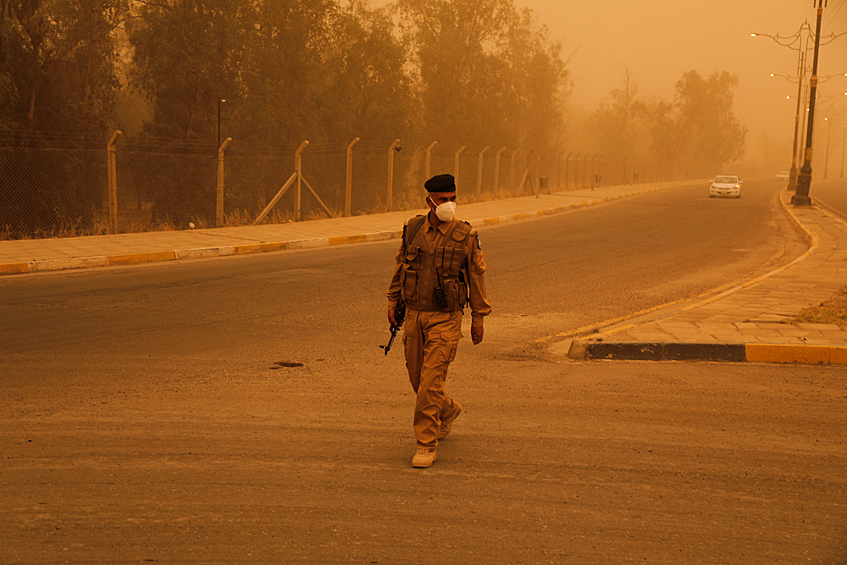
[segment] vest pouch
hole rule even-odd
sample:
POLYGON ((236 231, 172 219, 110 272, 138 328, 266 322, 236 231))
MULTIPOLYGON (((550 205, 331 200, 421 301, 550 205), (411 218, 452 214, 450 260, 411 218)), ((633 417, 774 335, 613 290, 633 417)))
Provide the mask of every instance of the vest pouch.
POLYGON ((454 272, 459 271, 463 268, 465 260, 465 254, 463 249, 454 249, 451 259, 451 262, 448 266, 449 269, 454 272))
POLYGON ((401 281, 401 295, 407 304, 417 304, 417 272, 408 269, 404 269, 401 281))
POLYGON ((449 268, 452 257, 452 249, 445 247, 437 247, 434 254, 434 264, 435 268, 442 271, 449 268))
POLYGON ((446 311, 454 312, 464 309, 464 285, 454 277, 450 276, 443 279, 445 292, 448 305, 446 311))
POLYGON ((406 263, 410 263, 415 260, 420 250, 418 246, 412 245, 407 246, 406 256, 405 254, 406 263))

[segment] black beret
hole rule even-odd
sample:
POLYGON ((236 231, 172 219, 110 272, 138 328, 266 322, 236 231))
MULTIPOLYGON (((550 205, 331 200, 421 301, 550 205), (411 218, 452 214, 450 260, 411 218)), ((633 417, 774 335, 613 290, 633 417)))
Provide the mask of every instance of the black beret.
POLYGON ((456 187, 454 177, 450 174, 442 174, 434 176, 425 182, 425 189, 429 192, 456 192, 456 187))

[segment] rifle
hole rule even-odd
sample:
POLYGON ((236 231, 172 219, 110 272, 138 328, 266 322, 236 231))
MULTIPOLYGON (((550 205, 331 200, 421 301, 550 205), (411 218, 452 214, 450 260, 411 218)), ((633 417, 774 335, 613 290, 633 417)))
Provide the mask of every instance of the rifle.
POLYGON ((380 348, 384 349, 385 355, 387 356, 397 335, 398 331, 404 320, 406 307, 404 302, 401 299, 398 303, 395 313, 395 320, 396 324, 392 324, 390 327, 391 336, 387 345, 380 345, 380 348))

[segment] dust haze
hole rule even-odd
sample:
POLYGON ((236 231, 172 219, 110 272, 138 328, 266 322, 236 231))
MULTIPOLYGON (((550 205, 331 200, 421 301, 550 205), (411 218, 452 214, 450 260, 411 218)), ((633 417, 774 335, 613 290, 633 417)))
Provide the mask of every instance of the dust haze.
MULTIPOLYGON (((747 131, 744 160, 766 159, 761 145, 777 146, 784 157, 778 165, 788 167, 793 139, 797 89, 796 82, 799 52, 778 43, 765 35, 778 36, 787 44, 806 21, 815 30, 817 11, 813 0, 771 0, 671 2, 667 0, 585 2, 553 0, 516 0, 516 6, 531 9, 537 23, 547 27, 552 38, 561 41, 573 88, 569 97, 568 109, 577 120, 608 99, 611 90, 623 88, 627 73, 640 98, 673 101, 676 84, 685 72, 695 71, 704 77, 725 71, 740 78, 734 97, 734 112, 747 131), (754 38, 751 33, 764 34, 754 38)), ((821 46, 818 71, 821 82, 818 87, 817 117, 819 125, 827 115, 832 117, 836 133, 847 125, 847 77, 843 76, 847 71, 847 0, 828 0, 822 18, 821 37, 832 44, 821 46)), ((833 135, 832 159, 841 153, 841 136, 833 135)), ((821 142, 826 130, 818 126, 815 144, 821 142)), ((389 0, 373 0, 375 5, 387 5, 389 0)), ((811 68, 812 57, 810 52, 807 67, 811 68)))
MULTIPOLYGON (((640 96, 673 99, 675 85, 685 71, 695 70, 705 77, 714 72, 726 71, 740 78, 735 97, 735 111, 740 121, 748 129, 746 155, 749 159, 757 153, 756 141, 762 131, 773 140, 792 140, 796 105, 788 96, 796 100, 797 86, 771 73, 797 77, 798 52, 763 36, 752 38, 751 32, 784 37, 795 35, 805 21, 815 28, 817 12, 811 0, 771 0, 670 2, 666 0, 587 2, 563 2, 556 0, 518 0, 518 4, 530 8, 554 36, 561 38, 574 86, 570 102, 589 110, 622 84, 626 68, 634 78, 640 96)), ((847 100, 833 96, 847 92, 847 77, 836 77, 819 84, 817 116, 830 113, 838 117, 843 128, 847 100)), ((818 77, 847 74, 847 34, 820 48, 818 77)), ((847 1, 829 0, 822 17, 821 37, 847 32, 847 1)))
MULTIPOLYGON (((88 11, 73 2, 17 2, 0 9, 0 145, 7 169, 0 171, 0 224, 11 239, 58 232, 86 236, 103 232, 103 158, 80 161, 74 150, 102 151, 107 141, 117 154, 114 192, 125 217, 123 229, 110 202, 110 230, 179 226, 237 225, 266 218, 268 205, 292 173, 289 164, 302 145, 311 182, 323 194, 311 201, 305 216, 367 213, 420 206, 419 189, 431 170, 453 171, 462 185, 493 198, 508 198, 542 185, 566 189, 616 183, 712 178, 719 173, 771 177, 790 168, 794 139, 803 153, 805 138, 794 134, 798 103, 798 54, 808 54, 804 76, 811 77, 812 54, 793 36, 816 27, 817 11, 814 0, 766 0, 693 2, 643 1, 568 2, 559 0, 294 0, 279 1, 211 0, 117 0, 88 11), (355 194, 346 195, 348 150, 355 139, 355 194), (226 188, 215 166, 220 151, 227 151, 226 188), (208 195, 209 186, 228 197, 222 207, 208 195), (49 147, 52 163, 37 151, 49 147)), ((815 176, 837 169, 847 143, 847 0, 824 1, 812 161, 815 176)), ((301 204, 292 193, 278 206, 280 219, 301 217, 301 204)))

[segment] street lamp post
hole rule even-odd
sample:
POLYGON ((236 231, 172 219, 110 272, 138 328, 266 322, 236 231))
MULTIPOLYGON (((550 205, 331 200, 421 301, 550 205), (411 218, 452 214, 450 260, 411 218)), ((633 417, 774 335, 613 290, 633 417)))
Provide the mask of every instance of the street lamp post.
POLYGON ((845 151, 845 145, 847 145, 847 125, 845 125, 843 130, 842 153, 842 159, 840 177, 843 178, 844 176, 845 151))
MULTIPOLYGON (((795 115, 795 123, 792 156, 792 162, 790 168, 788 190, 796 190, 797 170, 798 140, 802 138, 802 132, 800 116, 801 108, 805 108, 805 103, 800 104, 803 97, 804 81, 806 65, 806 54, 809 50, 808 43, 811 34, 811 30, 807 20, 805 21, 789 43, 782 42, 790 38, 758 33, 751 34, 752 37, 762 36, 769 37, 780 45, 798 50, 798 64, 797 68, 798 84, 798 91, 795 115), (797 41, 797 48, 792 46, 797 41), (804 31, 806 36, 804 41, 804 31)), ((781 76, 793 82, 789 77, 772 73, 771 76, 781 76)))
POLYGON ((798 68, 798 108, 795 114, 795 137, 789 188, 795 189, 795 194, 792 198, 793 205, 807 205, 811 203, 808 194, 811 182, 811 161, 815 98, 817 83, 822 82, 817 75, 818 54, 820 46, 830 43, 847 32, 828 35, 825 42, 821 42, 820 32, 823 7, 823 0, 813 0, 818 3, 816 30, 814 34, 814 53, 812 73, 808 91, 804 88, 803 81, 806 70, 806 55, 809 50, 808 43, 812 34, 808 21, 804 22, 796 34, 786 37, 778 35, 772 36, 767 34, 753 33, 751 37, 764 36, 770 38, 782 46, 797 50, 799 55, 798 68), (803 139, 805 134, 806 140, 803 152, 804 167, 808 172, 804 176, 801 170, 800 178, 795 182, 796 161, 798 157, 797 141, 803 139), (801 106, 808 113, 808 119, 800 123, 799 116, 801 106), (810 100, 808 108, 805 102, 807 92, 810 100), (804 41, 804 31, 808 32, 804 41), (801 134, 797 136, 798 126, 801 134), (796 42, 798 47, 792 47, 796 42))
POLYGON ((798 66, 798 94, 795 115, 794 132, 794 136, 792 154, 792 161, 790 171, 789 182, 788 186, 789 190, 796 191, 797 171, 798 132, 799 130, 801 103, 805 63, 805 50, 800 50, 798 66))
POLYGON ((817 85, 818 79, 817 74, 821 24, 823 9, 823 0, 818 0, 814 53, 813 58, 812 75, 810 81, 809 116, 803 166, 801 168, 795 193, 792 197, 791 202, 793 206, 807 206, 812 204, 809 196, 812 170, 811 164, 814 117, 817 85))
MULTIPOLYGON (((801 70, 798 79, 798 91, 794 122, 794 131, 791 164, 789 176, 788 189, 793 191, 796 190, 797 168, 798 141, 802 136, 802 130, 800 129, 801 119, 800 121, 801 105, 805 110, 805 104, 800 104, 804 101, 803 90, 803 71, 801 70)), ((771 73, 772 77, 777 76, 781 76, 792 82, 794 81, 789 77, 782 75, 771 73)), ((801 53, 801 61, 805 61, 804 54, 801 53)), ((790 96, 785 97, 790 99, 790 96)))

